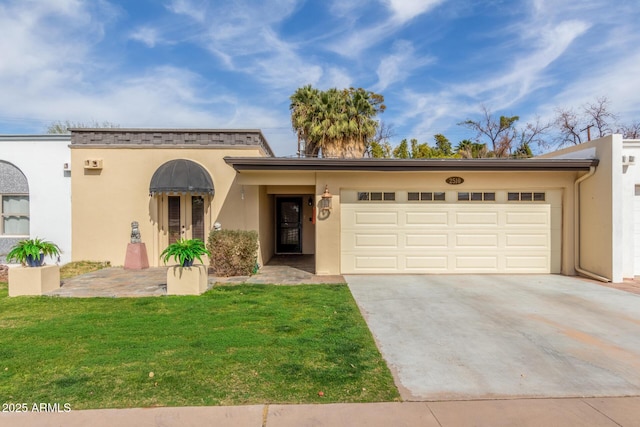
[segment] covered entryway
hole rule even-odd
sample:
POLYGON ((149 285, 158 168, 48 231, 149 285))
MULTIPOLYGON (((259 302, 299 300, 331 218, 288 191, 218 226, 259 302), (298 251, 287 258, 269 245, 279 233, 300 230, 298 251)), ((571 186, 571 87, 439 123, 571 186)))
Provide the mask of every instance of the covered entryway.
MULTIPOLYGON (((560 268, 552 266, 552 235, 551 206, 547 201, 549 197, 543 192, 507 192, 485 191, 471 192, 343 191, 341 205, 341 273, 346 274, 387 273, 548 273, 560 268)), ((560 239, 558 226, 555 238, 560 239)))
POLYGON ((168 245, 175 242, 181 238, 191 239, 196 238, 206 241, 207 232, 210 228, 209 208, 214 194, 214 187, 211 176, 205 168, 191 160, 177 159, 162 164, 154 173, 150 183, 149 192, 156 200, 158 206, 159 218, 158 222, 160 234, 161 250, 168 245))

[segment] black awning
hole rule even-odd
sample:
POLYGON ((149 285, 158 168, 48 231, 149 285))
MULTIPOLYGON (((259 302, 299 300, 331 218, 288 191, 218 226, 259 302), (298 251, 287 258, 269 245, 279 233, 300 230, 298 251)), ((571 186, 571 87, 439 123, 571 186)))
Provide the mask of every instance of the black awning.
POLYGON ((177 159, 165 163, 158 168, 152 176, 149 190, 150 195, 176 193, 208 194, 213 196, 214 192, 214 188, 211 176, 203 167, 192 161, 183 159, 177 159))

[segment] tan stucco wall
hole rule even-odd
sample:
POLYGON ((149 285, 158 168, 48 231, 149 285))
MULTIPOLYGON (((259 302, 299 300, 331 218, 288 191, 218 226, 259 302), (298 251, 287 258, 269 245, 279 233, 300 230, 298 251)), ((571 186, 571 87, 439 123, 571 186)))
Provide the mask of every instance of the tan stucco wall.
POLYGON ((256 147, 247 147, 242 149, 202 148, 119 148, 71 147, 72 172, 72 243, 74 260, 90 260, 109 261, 114 265, 123 265, 127 244, 130 240, 130 223, 135 220, 139 222, 142 240, 147 246, 150 265, 159 266, 159 254, 166 245, 166 231, 163 227, 163 212, 159 208, 158 197, 149 197, 149 186, 151 178, 156 169, 168 160, 187 159, 202 165, 211 175, 216 190, 205 220, 206 235, 216 220, 226 229, 259 229, 258 190, 237 183, 235 170, 224 162, 224 156, 263 156, 262 151, 256 147), (99 170, 84 170, 84 162, 88 159, 101 159, 103 168, 99 170))
POLYGON ((264 265, 274 254, 275 250, 275 213, 274 196, 267 193, 267 186, 259 186, 259 196, 260 218, 259 230, 260 240, 260 250, 261 260, 259 260, 260 265, 264 265))
POLYGON ((582 182, 579 189, 579 268, 620 283, 623 278, 623 254, 624 250, 623 237, 624 228, 622 195, 623 181, 622 148, 622 135, 613 135, 571 147, 543 156, 549 158, 596 158, 600 160, 593 175, 582 182))

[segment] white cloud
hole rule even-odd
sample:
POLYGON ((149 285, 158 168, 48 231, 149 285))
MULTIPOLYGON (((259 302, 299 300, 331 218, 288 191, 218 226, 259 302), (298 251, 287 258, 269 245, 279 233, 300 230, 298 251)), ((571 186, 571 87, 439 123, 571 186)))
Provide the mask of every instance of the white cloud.
POLYGON ((358 57, 364 51, 390 38, 402 28, 404 24, 416 17, 429 12, 446 0, 379 0, 391 13, 390 17, 378 20, 374 23, 364 27, 357 19, 360 15, 370 11, 372 7, 371 2, 361 4, 361 2, 350 3, 342 8, 333 8, 336 10, 350 16, 352 24, 347 33, 329 45, 328 49, 348 58, 358 57))
POLYGON ((381 0, 386 7, 392 11, 394 21, 400 23, 404 23, 412 19, 433 9, 444 2, 444 0, 381 0))
POLYGON ((565 53, 574 40, 586 32, 589 27, 585 22, 577 21, 567 21, 550 28, 539 28, 535 49, 523 52, 513 60, 513 66, 505 73, 467 84, 453 85, 453 92, 472 97, 490 105, 494 105, 497 109, 505 107, 518 101, 540 87, 551 83, 545 73, 548 67, 556 60, 565 53))
POLYGON ((353 86, 353 79, 347 70, 341 68, 333 67, 329 67, 323 75, 323 78, 320 84, 323 88, 345 88, 353 86))
POLYGON ((382 91, 391 85, 403 81, 416 70, 423 67, 428 64, 434 62, 434 58, 424 56, 422 57, 416 53, 412 43, 405 40, 401 40, 394 43, 393 49, 393 53, 382 58, 378 66, 377 71, 378 81, 373 90, 378 91, 382 91))
POLYGON ((204 4, 202 1, 180 0, 171 0, 169 4, 166 5, 167 9, 176 14, 185 15, 193 19, 198 22, 204 22, 206 14, 204 4))
POLYGON ((147 47, 152 48, 161 41, 161 39, 158 30, 154 28, 146 26, 143 26, 134 31, 130 36, 130 39, 138 41, 146 45, 147 47))

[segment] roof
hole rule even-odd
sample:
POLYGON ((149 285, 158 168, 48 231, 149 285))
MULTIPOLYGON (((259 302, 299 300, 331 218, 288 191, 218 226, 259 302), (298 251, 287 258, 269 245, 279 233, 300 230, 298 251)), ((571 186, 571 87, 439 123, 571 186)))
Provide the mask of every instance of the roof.
POLYGON ((158 129, 152 128, 148 129, 138 128, 72 128, 71 133, 71 147, 76 148, 84 146, 101 147, 126 147, 147 148, 168 147, 173 146, 201 148, 206 147, 245 147, 256 146, 261 147, 268 156, 275 156, 262 132, 258 129, 158 129))
POLYGON ((151 179, 149 191, 151 195, 160 194, 182 193, 203 194, 214 195, 214 188, 211 176, 202 166, 192 161, 184 159, 175 159, 167 162, 160 166, 154 173, 151 179))
POLYGON ((10 134, 5 135, 0 135, 0 142, 4 142, 9 141, 11 142, 16 141, 56 141, 69 142, 71 138, 70 134, 10 134))
POLYGON ((456 171, 460 170, 479 171, 570 171, 589 170, 590 167, 598 165, 598 159, 485 159, 372 159, 368 158, 358 159, 295 158, 271 158, 225 157, 225 161, 237 171, 376 171, 456 171))

